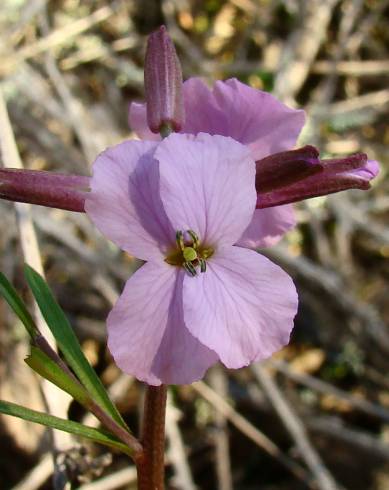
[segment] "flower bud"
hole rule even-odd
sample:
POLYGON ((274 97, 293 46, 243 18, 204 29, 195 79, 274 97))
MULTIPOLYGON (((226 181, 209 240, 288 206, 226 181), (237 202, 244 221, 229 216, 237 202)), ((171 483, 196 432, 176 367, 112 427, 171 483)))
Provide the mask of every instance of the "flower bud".
POLYGON ((70 175, 70 176, 43 171, 14 169, 0 169, 0 198, 12 201, 28 203, 79 212, 84 212, 84 204, 89 185, 89 177, 70 175))
POLYGON ((182 90, 182 73, 180 63, 173 43, 166 30, 165 26, 161 26, 158 31, 156 31, 149 36, 146 53, 144 77, 147 108, 147 119, 149 127, 153 133, 158 133, 167 129, 178 132, 182 129, 184 122, 184 110, 182 90))
POLYGON ((262 159, 256 162, 256 187, 259 192, 267 192, 284 187, 312 175, 322 171, 323 167, 319 160, 319 151, 314 147, 308 145, 298 149, 273 154, 262 159))
POLYGON ((288 185, 267 191, 262 192, 260 186, 257 185, 258 198, 257 201, 257 208, 266 208, 295 202, 314 197, 326 195, 349 189, 355 189, 366 190, 370 188, 370 181, 377 176, 379 169, 378 163, 372 160, 368 160, 366 155, 362 153, 358 153, 341 159, 330 159, 320 160, 322 170, 318 173, 304 177, 288 185))

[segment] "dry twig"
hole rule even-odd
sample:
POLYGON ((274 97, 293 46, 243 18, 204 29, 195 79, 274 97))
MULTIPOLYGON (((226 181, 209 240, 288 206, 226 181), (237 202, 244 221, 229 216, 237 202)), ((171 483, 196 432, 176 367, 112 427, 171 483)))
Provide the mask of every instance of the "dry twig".
POLYGON ((302 458, 312 473, 319 489, 322 490, 334 490, 340 488, 324 464, 320 456, 311 443, 302 421, 290 406, 278 387, 269 374, 264 366, 255 363, 252 367, 254 374, 271 402, 286 428, 292 436, 302 458))
POLYGON ((259 447, 282 464, 286 468, 299 479, 305 482, 311 488, 310 480, 305 471, 302 467, 287 456, 283 454, 277 446, 264 434, 254 426, 244 417, 207 385, 203 382, 199 381, 192 385, 193 389, 197 392, 215 408, 219 411, 239 430, 251 440, 259 447))
POLYGON ((181 431, 178 424, 179 412, 173 403, 171 392, 169 392, 167 400, 166 417, 166 433, 169 445, 168 452, 168 459, 170 460, 174 470, 173 484, 180 490, 196 490, 196 486, 194 483, 187 457, 181 431))
MULTIPOLYGON (((216 428, 214 437, 216 452, 216 470, 218 481, 218 490, 233 490, 233 484, 231 471, 230 450, 227 421, 226 417, 219 410, 215 410, 215 424, 216 428)), ((224 400, 228 398, 228 380, 220 365, 216 365, 210 372, 210 384, 217 394, 221 396, 224 400)))

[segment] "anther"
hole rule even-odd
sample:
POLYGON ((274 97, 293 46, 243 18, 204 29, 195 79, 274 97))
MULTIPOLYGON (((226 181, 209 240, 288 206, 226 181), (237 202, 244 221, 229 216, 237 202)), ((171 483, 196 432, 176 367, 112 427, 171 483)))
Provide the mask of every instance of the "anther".
POLYGON ((200 268, 201 273, 202 273, 206 272, 206 261, 204 259, 200 258, 199 260, 200 268))
POLYGON ((199 247, 200 243, 200 241, 197 234, 192 230, 187 230, 187 232, 191 238, 193 243, 193 248, 196 249, 199 247))
POLYGON ((184 269, 192 276, 196 276, 197 274, 196 270, 194 266, 191 262, 185 262, 183 265, 184 269))
POLYGON ((177 245, 181 251, 184 251, 185 246, 184 241, 184 235, 182 231, 177 231, 176 234, 176 241, 177 245))

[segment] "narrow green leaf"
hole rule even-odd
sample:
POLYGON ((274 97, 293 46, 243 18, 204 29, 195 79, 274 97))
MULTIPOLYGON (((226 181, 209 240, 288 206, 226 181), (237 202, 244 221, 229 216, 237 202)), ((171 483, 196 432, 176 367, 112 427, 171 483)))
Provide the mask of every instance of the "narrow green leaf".
POLYGON ((87 426, 81 424, 77 422, 64 419, 40 412, 8 402, 0 400, 0 413, 17 417, 36 423, 66 432, 82 437, 112 448, 117 449, 131 456, 133 452, 130 448, 105 431, 87 426))
POLYGON ((29 356, 25 360, 26 364, 33 369, 37 373, 57 386, 61 389, 69 394, 76 400, 83 405, 88 408, 88 403, 90 400, 90 396, 83 386, 76 380, 63 371, 59 365, 38 348, 31 346, 31 351, 29 356))
POLYGON ((22 299, 19 296, 17 292, 8 280, 3 273, 0 272, 0 293, 4 298, 15 313, 21 321, 25 327, 31 338, 35 338, 38 331, 36 326, 22 299))
POLYGON ((36 271, 26 264, 25 267, 25 273, 27 281, 42 313, 60 348, 67 362, 96 403, 108 413, 120 425, 127 430, 129 430, 117 409, 110 399, 101 381, 91 366, 83 353, 77 338, 70 324, 62 310, 56 301, 50 289, 44 280, 36 271))

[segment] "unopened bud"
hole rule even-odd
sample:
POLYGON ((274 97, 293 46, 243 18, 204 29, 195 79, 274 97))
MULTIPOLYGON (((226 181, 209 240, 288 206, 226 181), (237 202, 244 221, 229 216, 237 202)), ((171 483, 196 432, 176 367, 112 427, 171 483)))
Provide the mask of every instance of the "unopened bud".
MULTIPOLYGON (((273 188, 263 191, 258 181, 257 184, 257 190, 258 194, 257 203, 257 208, 264 208, 282 205, 303 200, 314 197, 322 196, 350 189, 355 189, 366 190, 370 188, 370 181, 376 177, 379 171, 379 166, 377 162, 372 160, 368 160, 366 155, 362 153, 342 158, 318 160, 323 170, 312 174, 300 175, 299 179, 281 187, 273 188)), ((309 146, 295 151, 294 152, 303 154, 309 146)), ((288 159, 285 159, 285 165, 288 165, 288 159)))
POLYGON ((145 61, 145 70, 144 75, 147 110, 147 119, 149 127, 153 133, 165 132, 172 130, 178 132, 182 129, 184 122, 184 110, 182 90, 182 83, 183 85, 181 66, 173 43, 166 30, 165 26, 161 26, 158 31, 156 31, 149 36, 145 61))
POLYGON ((28 203, 79 212, 84 212, 84 205, 89 186, 90 177, 56 174, 52 172, 33 170, 11 169, 0 169, 0 198, 12 201, 28 203))
POLYGON ((323 166, 319 159, 319 152, 314 146, 307 146, 297 149, 273 154, 262 159, 256 162, 256 187, 258 191, 262 193, 276 190, 302 180, 323 170, 323 166))

